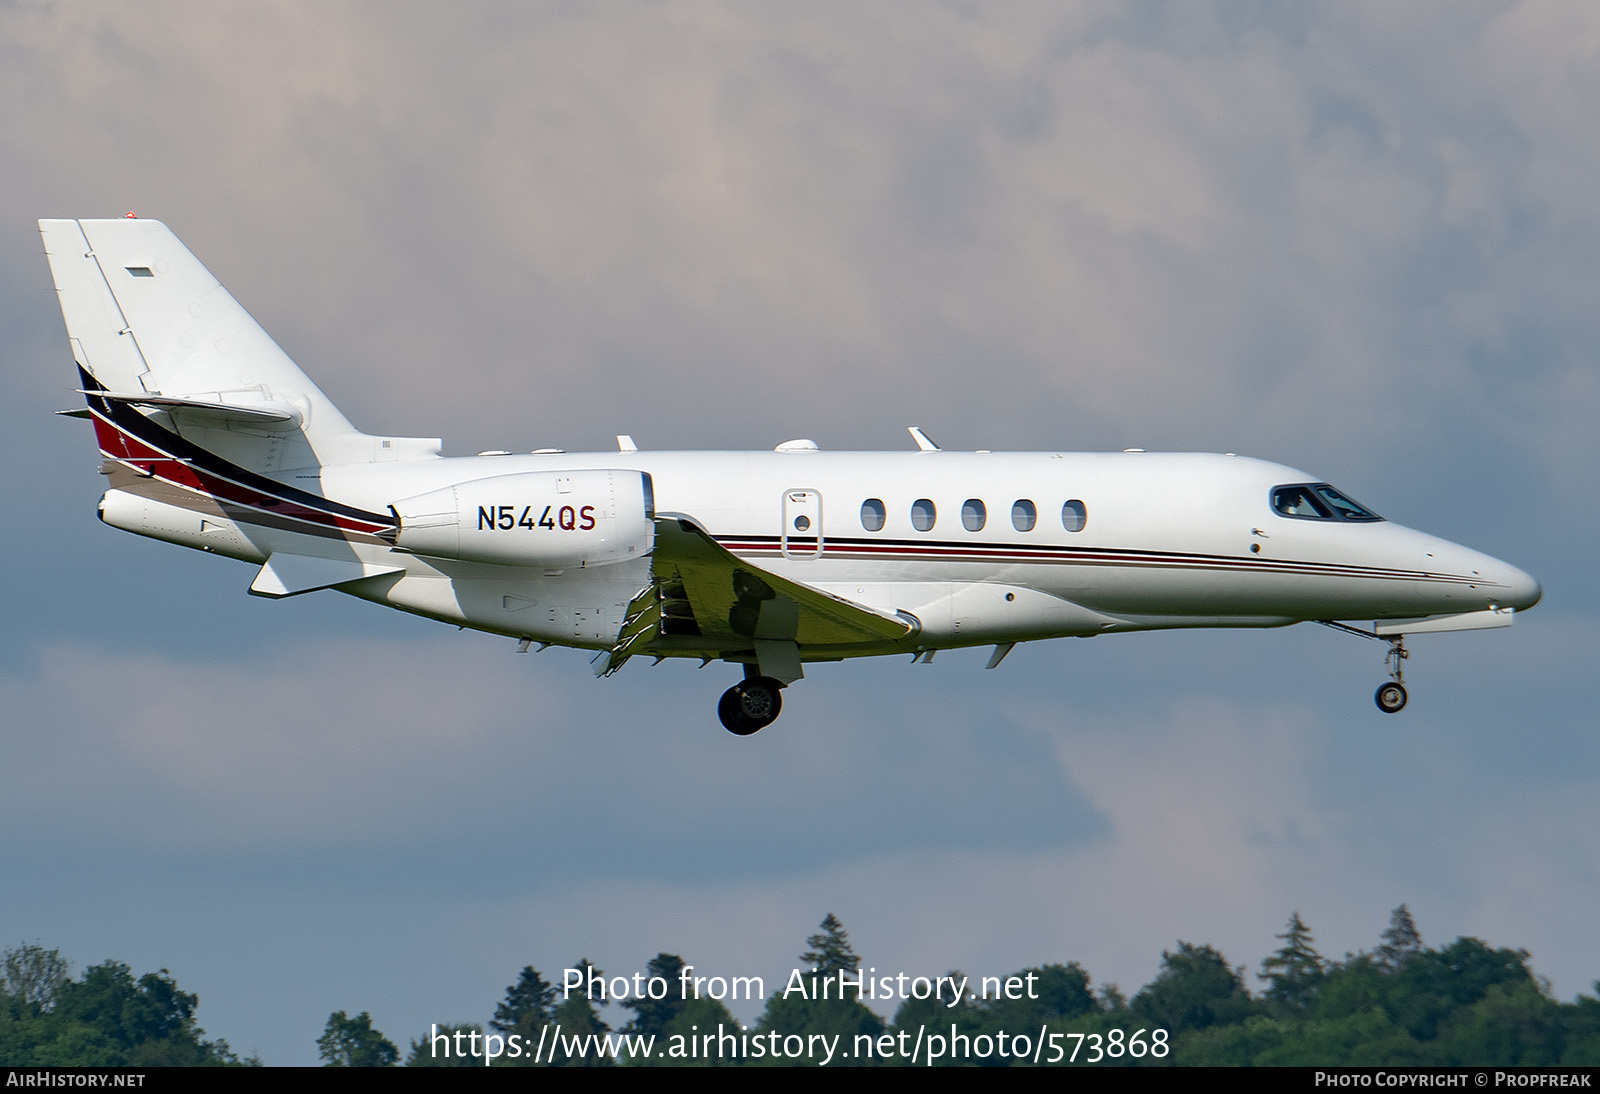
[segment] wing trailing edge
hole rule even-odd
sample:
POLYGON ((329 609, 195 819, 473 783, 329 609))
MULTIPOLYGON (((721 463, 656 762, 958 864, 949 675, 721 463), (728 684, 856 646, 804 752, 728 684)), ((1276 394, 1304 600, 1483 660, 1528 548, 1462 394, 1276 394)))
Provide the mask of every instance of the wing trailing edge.
POLYGON ((657 514, 651 581, 630 603, 616 646, 595 660, 597 675, 613 673, 634 653, 653 653, 670 643, 687 643, 706 656, 746 652, 767 671, 799 679, 801 661, 810 654, 826 655, 830 647, 890 646, 914 634, 918 628, 906 615, 886 613, 760 568, 723 547, 693 518, 679 514, 657 514))

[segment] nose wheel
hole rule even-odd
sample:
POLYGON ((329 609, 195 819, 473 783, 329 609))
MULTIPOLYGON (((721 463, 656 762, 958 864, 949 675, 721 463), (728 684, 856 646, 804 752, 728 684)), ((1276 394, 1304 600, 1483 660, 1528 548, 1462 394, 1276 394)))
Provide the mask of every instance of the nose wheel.
POLYGON ((1375 693, 1375 702, 1380 710, 1389 714, 1398 713, 1406 705, 1408 697, 1405 687, 1399 682, 1391 681, 1380 686, 1375 693))
POLYGON ((718 704, 718 716, 727 730, 736 735, 745 736, 753 734, 770 724, 778 717, 782 705, 779 682, 769 677, 752 677, 726 690, 718 704))

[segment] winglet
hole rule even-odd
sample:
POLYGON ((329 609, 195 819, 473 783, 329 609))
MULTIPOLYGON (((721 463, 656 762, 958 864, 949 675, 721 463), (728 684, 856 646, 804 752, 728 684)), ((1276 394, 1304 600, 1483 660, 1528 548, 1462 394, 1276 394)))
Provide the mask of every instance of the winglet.
POLYGON ((940 451, 939 446, 929 438, 925 434, 920 427, 911 426, 907 429, 921 451, 940 451))

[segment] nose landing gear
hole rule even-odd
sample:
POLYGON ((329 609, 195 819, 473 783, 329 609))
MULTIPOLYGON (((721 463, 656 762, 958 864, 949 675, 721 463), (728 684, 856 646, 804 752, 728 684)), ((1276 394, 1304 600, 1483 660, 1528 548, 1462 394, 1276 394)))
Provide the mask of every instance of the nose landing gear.
POLYGON ((1389 650, 1386 656, 1386 664, 1391 680, 1378 688, 1374 696, 1377 707, 1386 714, 1396 714, 1407 705, 1408 694, 1403 682, 1403 662, 1411 656, 1404 646, 1404 634, 1380 635, 1339 622, 1327 620, 1316 620, 1319 624, 1367 639, 1383 637, 1389 642, 1389 650))
POLYGON ((1403 683, 1403 661, 1409 657, 1409 653, 1404 646, 1404 635, 1389 637, 1390 648, 1386 657, 1386 664, 1392 677, 1391 681, 1380 686, 1375 693, 1375 702, 1379 709, 1387 714, 1398 713, 1407 703, 1408 695, 1403 683))

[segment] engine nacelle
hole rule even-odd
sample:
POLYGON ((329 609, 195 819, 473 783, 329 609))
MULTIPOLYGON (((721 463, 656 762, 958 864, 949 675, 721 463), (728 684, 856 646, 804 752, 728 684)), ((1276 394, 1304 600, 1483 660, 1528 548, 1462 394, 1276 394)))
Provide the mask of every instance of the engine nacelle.
POLYGON ((649 474, 623 470, 576 470, 512 474, 473 480, 395 502, 390 507, 397 525, 390 537, 397 547, 417 554, 459 560, 554 569, 597 566, 647 555, 654 545, 653 490, 649 474))

